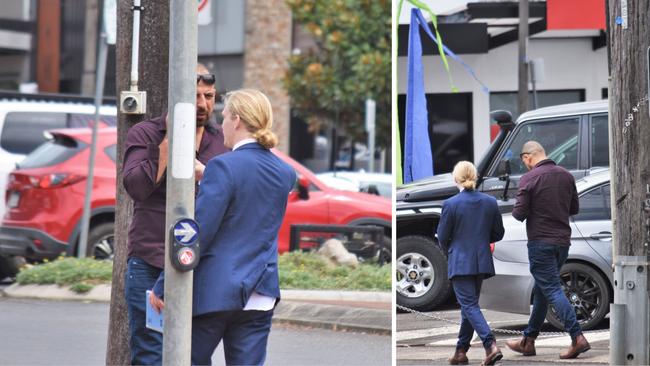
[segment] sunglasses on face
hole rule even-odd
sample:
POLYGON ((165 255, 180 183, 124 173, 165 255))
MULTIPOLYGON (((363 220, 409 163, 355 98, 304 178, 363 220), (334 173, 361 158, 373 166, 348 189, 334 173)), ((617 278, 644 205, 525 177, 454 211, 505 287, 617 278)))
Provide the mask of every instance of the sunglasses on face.
POLYGON ((212 85, 214 84, 216 79, 214 74, 197 74, 197 84, 201 81, 208 85, 212 85))
POLYGON ((529 155, 532 153, 522 152, 524 153, 520 153, 519 156, 522 161, 524 156, 525 155, 529 155))

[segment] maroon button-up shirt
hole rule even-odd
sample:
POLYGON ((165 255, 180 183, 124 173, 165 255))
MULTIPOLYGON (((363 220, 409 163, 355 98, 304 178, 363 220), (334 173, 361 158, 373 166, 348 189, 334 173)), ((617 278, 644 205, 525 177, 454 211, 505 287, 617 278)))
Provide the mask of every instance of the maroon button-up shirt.
POLYGON ((579 202, 574 177, 565 169, 556 165, 551 159, 541 160, 531 171, 521 177, 515 205, 512 213, 513 217, 520 221, 526 220, 527 237, 529 241, 541 241, 549 244, 570 245, 571 231, 569 223, 569 217, 578 213, 579 209, 579 202))
MULTIPOLYGON (((129 130, 127 138, 122 182, 127 192, 134 202, 134 212, 128 235, 128 257, 136 256, 140 258, 149 264, 158 268, 163 268, 165 250, 164 245, 166 232, 165 227, 166 199, 166 173, 164 173, 160 181, 156 183, 159 158, 159 145, 165 137, 167 130, 164 116, 138 123, 129 130)), ((224 145, 224 137, 220 126, 213 124, 206 126, 198 149, 198 160, 205 165, 211 158, 222 153, 229 151, 224 145)))

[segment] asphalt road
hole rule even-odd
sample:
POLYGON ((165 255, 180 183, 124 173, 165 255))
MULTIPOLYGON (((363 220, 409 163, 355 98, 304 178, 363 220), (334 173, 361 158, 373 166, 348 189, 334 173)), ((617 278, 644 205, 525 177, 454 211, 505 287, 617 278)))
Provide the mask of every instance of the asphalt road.
MULTIPOLYGON (((452 304, 446 304, 443 308, 420 315, 405 313, 397 314, 397 332, 395 336, 397 344, 396 355, 397 365, 442 365, 447 364, 447 358, 453 354, 456 344, 460 318, 460 311, 458 305, 452 304), (446 320, 434 319, 429 316, 435 316, 446 320)), ((597 330, 586 332, 585 335, 592 345, 592 349, 575 360, 559 360, 558 355, 571 343, 570 336, 555 334, 544 336, 540 336, 536 342, 537 356, 533 357, 525 357, 516 354, 505 347, 505 340, 520 339, 521 335, 517 334, 507 334, 498 330, 494 331, 498 343, 504 355, 504 359, 498 364, 509 365, 536 364, 553 365, 565 365, 569 363, 579 365, 607 365, 609 358, 609 324, 606 320, 597 330)), ((493 330, 498 329, 504 330, 521 331, 525 328, 528 321, 528 316, 524 315, 483 310, 484 315, 493 330)), ((479 338, 475 334, 468 355, 470 364, 479 364, 485 354, 479 338)), ((560 332, 546 323, 541 332, 560 332)))
MULTIPOLYGON (((109 306, 105 303, 88 303, 10 299, 0 297, 0 365, 104 365, 107 337, 109 306)), ((271 333, 267 359, 267 365, 391 365, 391 337, 383 336, 274 325, 271 333)), ((213 359, 214 364, 223 365, 223 352, 218 348, 213 359)))

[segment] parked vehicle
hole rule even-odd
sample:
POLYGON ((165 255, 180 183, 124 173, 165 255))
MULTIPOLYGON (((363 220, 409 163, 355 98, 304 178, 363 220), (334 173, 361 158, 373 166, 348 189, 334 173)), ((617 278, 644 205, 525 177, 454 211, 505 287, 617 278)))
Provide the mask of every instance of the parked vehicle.
POLYGON ((384 196, 382 197, 392 198, 392 185, 394 180, 392 174, 380 173, 369 173, 361 171, 357 172, 341 171, 320 173, 315 175, 330 187, 343 190, 369 193, 384 196))
MULTIPOLYGON (((95 109, 91 98, 63 95, 40 95, 0 92, 0 193, 5 191, 7 176, 23 158, 46 140, 44 132, 48 130, 64 128, 87 127, 94 117, 95 109)), ((116 106, 104 106, 100 109, 102 125, 107 126, 116 126, 116 106)), ((0 202, 0 218, 5 212, 4 202, 0 202)))
MULTIPOLYGON (((578 192, 580 199, 580 212, 571 218, 571 245, 567 261, 561 269, 561 277, 563 288, 576 313, 577 318, 583 329, 588 330, 597 326, 609 312, 610 303, 613 299, 612 244, 612 224, 610 202, 610 171, 606 170, 586 177, 576 182, 578 192)), ((494 245, 493 255, 496 275, 483 283, 480 299, 480 306, 485 309, 525 314, 530 314, 534 281, 529 271, 526 229, 526 225, 513 218, 509 213, 504 216, 505 237, 494 245)), ((557 328, 563 331, 564 327, 551 305, 546 319, 557 328)))
MULTIPOLYGON (((512 199, 518 188, 519 179, 527 170, 518 157, 522 145, 529 140, 536 140, 544 146, 548 156, 567 169, 578 179, 590 174, 596 167, 609 167, 607 101, 600 101, 569 104, 544 108, 522 114, 514 123, 508 111, 496 111, 491 114, 500 127, 500 132, 483 157, 477 164, 478 176, 477 189, 499 198, 501 212, 510 212, 514 203, 512 199)), ((398 187, 396 194, 397 245, 397 304, 419 310, 429 310, 446 301, 450 294, 451 287, 447 277, 447 258, 434 236, 437 226, 443 201, 458 192, 451 174, 440 174, 433 177, 398 187), (416 274, 409 278, 406 273, 416 274)))
MULTIPOLYGON (((89 128, 50 131, 51 139, 29 154, 10 175, 6 195, 7 211, 0 227, 0 256, 24 256, 29 260, 51 259, 61 254, 76 255, 85 189, 91 133, 89 128)), ((299 178, 295 189, 290 195, 285 219, 279 233, 279 249, 280 253, 289 251, 290 225, 298 223, 323 224, 376 225, 383 228, 387 237, 391 235, 391 203, 388 199, 361 193, 340 191, 328 187, 306 168, 281 152, 274 150, 276 154, 295 169, 299 178)), ((117 133, 116 128, 104 128, 99 131, 94 183, 91 205, 91 215, 88 250, 87 255, 99 258, 109 258, 113 256, 115 210, 116 169, 115 165, 117 133)), ((390 258, 390 241, 384 242, 380 254, 385 260, 390 258)), ((12 275, 12 269, 5 269, 8 275, 12 275)))
MULTIPOLYGON (((6 187, 8 175, 25 156, 46 140, 44 132, 50 129, 87 126, 94 117, 95 109, 91 98, 67 95, 43 94, 24 94, 9 92, 0 92, 0 192, 4 192, 6 187)), ((0 254, 0 278, 13 274, 24 261, 20 258, 0 254)), ((114 126, 116 122, 116 106, 107 105, 100 109, 102 125, 114 126)), ((0 218, 5 214, 5 201, 0 199, 0 218)))

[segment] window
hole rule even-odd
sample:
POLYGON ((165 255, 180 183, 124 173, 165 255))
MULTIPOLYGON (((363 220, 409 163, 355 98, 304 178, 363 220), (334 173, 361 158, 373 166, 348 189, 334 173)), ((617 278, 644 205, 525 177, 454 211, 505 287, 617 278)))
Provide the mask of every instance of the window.
POLYGON ((114 162, 116 162, 117 146, 116 143, 105 148, 104 151, 109 158, 114 162))
MULTIPOLYGON (((515 135, 510 146, 504 151, 498 161, 510 160, 511 175, 521 175, 527 172, 528 170, 519 157, 524 143, 530 140, 534 140, 540 143, 544 148, 549 158, 555 161, 555 163, 569 170, 573 170, 577 169, 578 156, 578 143, 579 129, 578 118, 530 123, 526 123, 516 130, 515 135)), ((491 176, 499 176, 505 174, 500 165, 491 176)))
MULTIPOLYGON (((569 103, 581 102, 585 100, 585 91, 582 89, 578 89, 574 90, 553 90, 537 91, 537 95, 538 103, 537 108, 545 107, 569 103)), ((490 92, 490 110, 495 110, 502 109, 510 111, 515 119, 519 116, 517 105, 517 91, 511 92, 490 92)), ((529 92, 528 101, 528 110, 535 109, 534 104, 534 97, 532 92, 529 92)))
POLYGON ((591 167, 609 167, 609 151, 608 128, 608 119, 607 115, 599 115, 591 117, 591 167))
POLYGON ((53 140, 48 141, 39 146, 36 150, 27 155, 23 161, 19 165, 20 168, 38 168, 52 166, 63 162, 75 155, 87 146, 70 137, 61 135, 55 135, 53 140))
POLYGON ((582 195, 579 202, 580 208, 579 213, 573 217, 577 221, 584 221, 607 220, 611 219, 610 201, 609 203, 610 195, 610 187, 608 183, 607 185, 598 187, 582 195))
POLYGON ((66 113, 36 112, 11 112, 6 115, 0 143, 3 149, 11 153, 18 154, 28 154, 41 144, 47 140, 42 132, 52 129, 61 128, 66 128, 66 113))
MULTIPOLYGON (((74 113, 69 115, 68 127, 74 128, 83 127, 92 127, 91 121, 94 121, 94 114, 82 114, 74 113)), ((116 126, 117 120, 116 116, 100 115, 100 122, 99 126, 116 126)))

